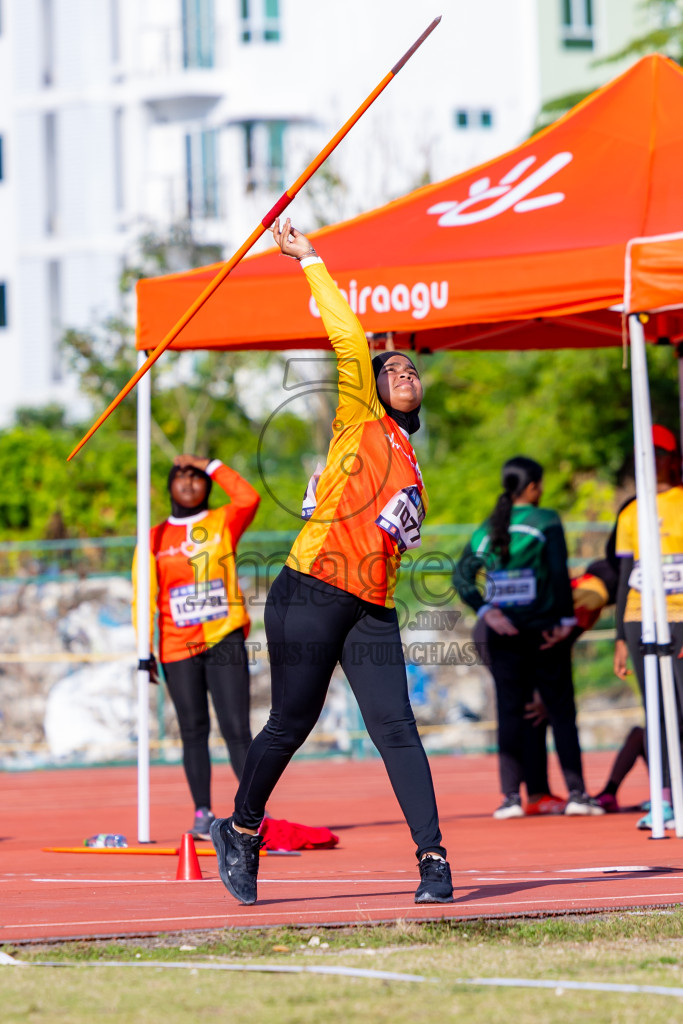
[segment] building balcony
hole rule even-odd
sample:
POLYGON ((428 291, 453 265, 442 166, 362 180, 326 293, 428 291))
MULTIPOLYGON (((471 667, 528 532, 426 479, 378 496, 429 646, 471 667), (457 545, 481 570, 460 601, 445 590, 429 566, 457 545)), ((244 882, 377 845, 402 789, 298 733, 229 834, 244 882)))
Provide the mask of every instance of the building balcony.
POLYGON ((139 42, 139 61, 136 73, 128 78, 128 85, 133 87, 139 99, 148 106, 156 120, 166 122, 183 121, 205 117, 224 96, 226 87, 224 37, 217 32, 203 48, 196 44, 190 47, 179 26, 151 26, 143 29, 139 42))

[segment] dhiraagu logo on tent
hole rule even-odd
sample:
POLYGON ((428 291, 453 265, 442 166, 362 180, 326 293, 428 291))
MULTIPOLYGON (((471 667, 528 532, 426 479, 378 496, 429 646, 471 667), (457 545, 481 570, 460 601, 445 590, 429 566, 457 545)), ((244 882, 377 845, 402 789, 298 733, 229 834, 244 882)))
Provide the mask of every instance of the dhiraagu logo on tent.
POLYGON ((560 203, 565 199, 565 193, 557 191, 532 194, 572 161, 574 155, 569 152, 560 152, 536 168, 537 157, 529 156, 518 163, 493 186, 489 177, 482 177, 470 185, 468 199, 440 202, 428 209, 428 214, 439 215, 438 225, 444 227, 464 226, 495 218, 510 209, 517 213, 524 213, 560 203))
MULTIPOLYGON (((371 310, 380 314, 394 312, 410 312, 412 317, 417 320, 425 319, 432 309, 444 309, 448 303, 448 281, 417 282, 411 285, 398 283, 391 287, 383 284, 377 285, 364 285, 359 288, 356 280, 350 280, 348 289, 343 288, 336 282, 342 294, 355 314, 362 315, 371 310)), ((309 301, 309 310, 312 315, 319 318, 320 314, 312 295, 309 301)))

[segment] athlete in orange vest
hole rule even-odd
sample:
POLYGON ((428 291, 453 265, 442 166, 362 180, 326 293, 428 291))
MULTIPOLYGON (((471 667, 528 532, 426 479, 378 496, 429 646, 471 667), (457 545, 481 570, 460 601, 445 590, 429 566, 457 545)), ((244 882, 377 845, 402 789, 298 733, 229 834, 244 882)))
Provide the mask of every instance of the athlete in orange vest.
MULTIPOLYGON (((238 541, 254 517, 260 498, 254 488, 231 468, 218 461, 185 454, 176 458, 168 479, 173 514, 150 530, 150 582, 151 636, 153 641, 154 618, 158 614, 160 660, 179 722, 185 772, 195 805, 193 837, 208 840, 211 820, 211 768, 209 750, 210 721, 208 699, 209 692, 235 774, 240 780, 251 737, 249 722, 249 673, 245 642, 250 623, 236 574, 235 557, 238 541), (228 494, 231 503, 209 510, 208 501, 213 480, 228 494)), ((136 550, 133 568, 134 596, 138 554, 136 550)), ((132 617, 137 625, 135 597, 132 617)))
POLYGON ((302 513, 305 523, 282 570, 271 587, 264 612, 271 668, 272 704, 269 721, 251 745, 236 798, 233 818, 215 820, 210 828, 222 880, 232 895, 246 905, 256 901, 260 825, 268 798, 295 751, 303 744, 320 715, 334 667, 340 662, 360 707, 367 730, 381 755, 416 846, 421 880, 414 899, 419 903, 452 902, 451 873, 443 849, 431 773, 408 698, 405 664, 393 594, 402 551, 418 546, 427 501, 419 466, 408 436, 418 428, 422 388, 416 368, 406 355, 388 351, 371 360, 364 331, 307 239, 286 221, 282 230, 277 220, 272 232, 283 253, 300 261, 337 357, 339 399, 325 468, 309 482, 302 513))

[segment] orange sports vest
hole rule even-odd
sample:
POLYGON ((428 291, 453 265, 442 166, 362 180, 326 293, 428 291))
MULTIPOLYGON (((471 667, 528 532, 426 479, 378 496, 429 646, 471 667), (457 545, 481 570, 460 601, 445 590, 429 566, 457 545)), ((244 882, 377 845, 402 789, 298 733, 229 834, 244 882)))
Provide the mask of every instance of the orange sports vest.
POLYGON ((326 464, 320 475, 312 477, 303 503, 306 521, 289 554, 287 566, 315 577, 373 604, 394 608, 394 593, 402 551, 419 546, 421 525, 428 504, 418 462, 409 440, 379 402, 367 341, 363 329, 321 262, 304 265, 310 287, 337 357, 339 399, 326 464))
MULTIPOLYGON (((170 518, 150 530, 150 600, 152 638, 155 612, 158 612, 159 638, 159 655, 161 663, 179 661, 199 653, 240 627, 248 633, 250 621, 235 569, 235 554, 238 540, 254 518, 260 497, 253 487, 232 469, 219 462, 208 466, 211 477, 230 497, 230 504, 183 519, 170 518)), ((137 549, 133 564, 133 622, 137 624, 136 605, 137 549)))

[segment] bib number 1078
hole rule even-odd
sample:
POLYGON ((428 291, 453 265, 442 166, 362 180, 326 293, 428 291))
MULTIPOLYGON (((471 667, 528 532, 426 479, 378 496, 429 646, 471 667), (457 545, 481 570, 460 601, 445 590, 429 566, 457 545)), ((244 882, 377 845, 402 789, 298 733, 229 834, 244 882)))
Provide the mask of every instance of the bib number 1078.
POLYGON ((400 552, 420 546, 421 540, 420 529, 425 516, 425 509, 417 485, 412 485, 397 492, 387 504, 376 520, 377 525, 394 539, 400 552))

